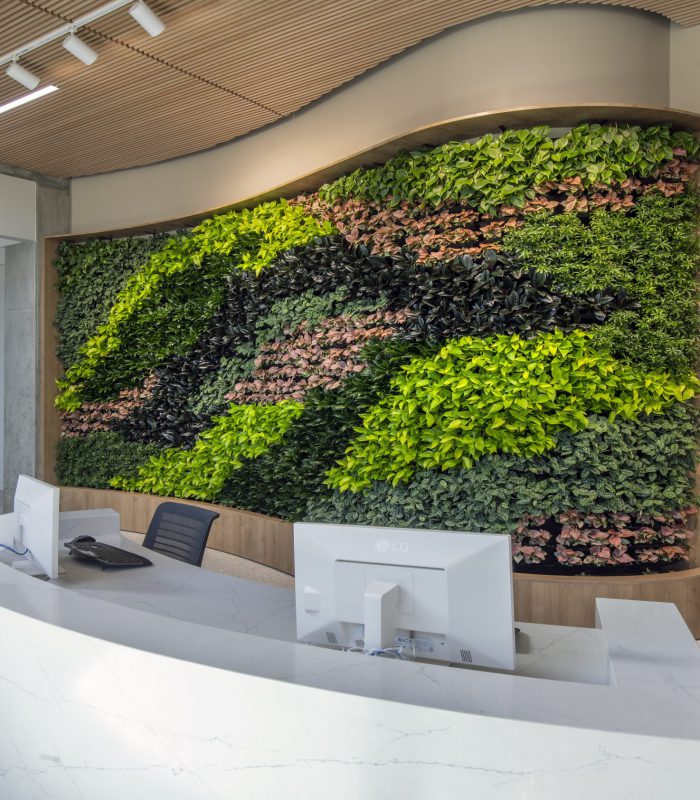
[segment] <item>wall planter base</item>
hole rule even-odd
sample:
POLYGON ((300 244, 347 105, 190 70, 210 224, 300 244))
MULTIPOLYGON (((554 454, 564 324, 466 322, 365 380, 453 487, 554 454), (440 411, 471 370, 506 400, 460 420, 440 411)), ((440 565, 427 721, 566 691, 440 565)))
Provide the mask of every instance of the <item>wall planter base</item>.
POLYGON ((110 490, 101 490, 78 487, 60 487, 60 511, 71 511, 107 507, 112 508, 119 513, 122 530, 145 533, 157 506, 163 501, 182 502, 210 509, 219 513, 220 517, 214 522, 208 541, 209 548, 242 557, 289 574, 293 574, 293 532, 292 525, 279 519, 229 507, 189 500, 110 490))
MULTIPOLYGON (((696 638, 700 638, 700 567, 660 574, 612 576, 551 575, 514 573, 515 616, 518 621, 570 626, 595 627, 594 599, 600 597, 675 603, 696 638)), ((61 487, 61 511, 110 507, 120 512, 122 529, 145 533, 156 506, 165 499, 194 504, 214 509, 222 515, 214 524, 209 541, 209 547, 254 561, 289 574, 294 574, 292 525, 279 519, 223 506, 134 493, 69 487, 61 487)))

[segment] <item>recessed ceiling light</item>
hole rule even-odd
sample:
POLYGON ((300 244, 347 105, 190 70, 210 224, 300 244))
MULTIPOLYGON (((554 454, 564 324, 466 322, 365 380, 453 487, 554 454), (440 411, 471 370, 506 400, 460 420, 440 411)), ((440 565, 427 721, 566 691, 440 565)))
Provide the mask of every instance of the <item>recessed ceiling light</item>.
POLYGON ((7 76, 23 85, 30 90, 34 90, 40 84, 40 79, 35 75, 15 61, 11 61, 5 71, 7 76))
POLYGON ((143 0, 139 0, 134 5, 129 8, 129 13, 144 30, 152 37, 158 36, 165 29, 165 25, 143 0))
POLYGON ((62 42, 62 46, 82 62, 87 65, 94 63, 98 56, 94 49, 81 40, 75 33, 71 32, 62 42))
POLYGON ((54 85, 48 85, 43 88, 4 104, 0 106, 0 114, 4 113, 58 90, 58 87, 54 85))

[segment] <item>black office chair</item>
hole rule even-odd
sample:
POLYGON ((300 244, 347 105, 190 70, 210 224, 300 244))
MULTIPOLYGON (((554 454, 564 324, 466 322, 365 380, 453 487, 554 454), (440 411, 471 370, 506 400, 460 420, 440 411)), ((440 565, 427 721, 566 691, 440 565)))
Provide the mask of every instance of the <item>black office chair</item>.
POLYGON ((219 514, 200 507, 172 502, 163 502, 156 509, 143 542, 143 546, 168 556, 197 566, 201 566, 206 545, 212 524, 219 514))

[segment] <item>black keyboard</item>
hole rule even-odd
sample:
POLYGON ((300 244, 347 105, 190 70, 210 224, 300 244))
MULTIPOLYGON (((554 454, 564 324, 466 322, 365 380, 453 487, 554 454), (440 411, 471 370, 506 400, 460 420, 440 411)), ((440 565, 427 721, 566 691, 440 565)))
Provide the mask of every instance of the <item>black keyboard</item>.
POLYGON ((140 555, 100 542, 85 542, 70 545, 70 555, 80 559, 92 560, 100 564, 104 567, 121 567, 144 566, 152 565, 151 561, 140 555))

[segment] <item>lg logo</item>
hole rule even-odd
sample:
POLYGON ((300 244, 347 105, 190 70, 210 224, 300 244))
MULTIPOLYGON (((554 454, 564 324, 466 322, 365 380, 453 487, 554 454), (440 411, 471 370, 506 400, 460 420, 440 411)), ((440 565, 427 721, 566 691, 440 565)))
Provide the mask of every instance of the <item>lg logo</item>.
POLYGON ((374 548, 378 553, 396 552, 407 553, 409 548, 407 542, 403 542, 391 541, 387 539, 377 539, 374 544, 374 548))

